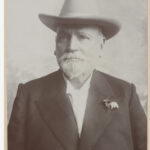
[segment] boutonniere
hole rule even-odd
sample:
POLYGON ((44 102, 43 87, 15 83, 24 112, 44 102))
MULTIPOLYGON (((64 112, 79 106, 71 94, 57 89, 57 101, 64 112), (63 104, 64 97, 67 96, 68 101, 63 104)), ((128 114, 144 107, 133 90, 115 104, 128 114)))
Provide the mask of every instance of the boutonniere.
POLYGON ((118 103, 114 100, 112 98, 112 100, 109 98, 107 98, 103 100, 104 106, 108 109, 115 110, 113 109, 118 109, 119 107, 118 103))

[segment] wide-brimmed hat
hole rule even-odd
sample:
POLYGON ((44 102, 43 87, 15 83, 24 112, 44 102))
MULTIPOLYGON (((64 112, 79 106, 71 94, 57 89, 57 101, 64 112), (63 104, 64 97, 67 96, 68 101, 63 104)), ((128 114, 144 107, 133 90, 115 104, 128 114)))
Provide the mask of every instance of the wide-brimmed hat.
POLYGON ((115 20, 108 18, 100 17, 101 15, 98 7, 98 3, 96 3, 96 0, 66 0, 64 3, 64 4, 59 15, 59 16, 50 15, 44 14, 39 14, 39 17, 40 19, 46 26, 54 31, 56 31, 56 27, 59 25, 69 25, 67 24, 76 25, 80 25, 78 24, 85 25, 99 25, 106 39, 108 39, 112 37, 117 34, 121 27, 120 23, 115 20))

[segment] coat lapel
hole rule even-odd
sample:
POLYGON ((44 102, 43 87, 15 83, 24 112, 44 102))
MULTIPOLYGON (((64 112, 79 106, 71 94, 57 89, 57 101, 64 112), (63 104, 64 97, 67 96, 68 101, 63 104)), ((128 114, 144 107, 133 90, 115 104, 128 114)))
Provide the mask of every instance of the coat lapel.
POLYGON ((113 116, 113 112, 110 110, 105 108, 103 102, 104 99, 113 97, 114 99, 114 94, 109 84, 102 74, 98 72, 94 71, 93 76, 91 81, 91 85, 89 93, 87 105, 85 115, 83 127, 81 136, 80 141, 80 150, 92 150, 92 149, 98 140, 98 138, 99 140, 106 129, 109 123, 110 123, 113 116))
POLYGON ((71 105, 69 100, 66 94, 65 93, 65 83, 61 74, 60 72, 59 75, 53 80, 55 81, 53 85, 53 90, 51 87, 47 87, 45 90, 45 94, 41 97, 39 101, 36 102, 37 107, 43 120, 51 131, 57 140, 61 143, 62 147, 66 150, 76 150, 77 143, 78 139, 78 135, 77 126, 74 117, 71 105))
POLYGON ((62 75, 59 71, 55 76, 53 80, 53 85, 51 80, 50 84, 49 82, 44 90, 44 93, 38 101, 36 102, 37 108, 40 114, 42 119, 65 150, 75 150, 77 149, 77 145, 79 144, 79 150, 92 150, 94 147, 96 143, 102 136, 107 127, 111 121, 113 117, 113 111, 110 110, 105 108, 103 104, 103 100, 108 97, 111 98, 111 97, 115 98, 115 95, 112 90, 108 82, 102 74, 96 71, 95 70, 92 77, 91 84, 88 97, 86 110, 84 120, 83 127, 80 139, 80 142, 78 143, 78 135, 77 126, 69 99, 65 93, 65 83, 63 79, 62 75))

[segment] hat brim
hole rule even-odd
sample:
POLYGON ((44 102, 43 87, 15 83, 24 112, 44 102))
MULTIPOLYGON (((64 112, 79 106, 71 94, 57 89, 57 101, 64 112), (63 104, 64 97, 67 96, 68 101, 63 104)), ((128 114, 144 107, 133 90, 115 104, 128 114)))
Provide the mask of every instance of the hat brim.
POLYGON ((96 25, 100 26, 101 29, 106 39, 109 39, 116 35, 119 31, 121 27, 120 23, 116 22, 116 21, 111 19, 107 19, 95 17, 91 17, 91 18, 83 16, 82 18, 82 16, 78 17, 61 17, 49 15, 43 14, 39 14, 39 17, 42 23, 43 23, 49 28, 55 32, 56 32, 56 27, 61 24, 71 24, 76 25, 80 24, 91 25, 96 25))

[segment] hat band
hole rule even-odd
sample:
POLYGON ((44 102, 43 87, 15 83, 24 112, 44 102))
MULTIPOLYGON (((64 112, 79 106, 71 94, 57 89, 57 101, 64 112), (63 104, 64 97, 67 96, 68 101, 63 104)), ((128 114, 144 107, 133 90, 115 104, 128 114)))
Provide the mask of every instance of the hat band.
POLYGON ((99 17, 98 14, 94 14, 82 13, 69 13, 65 14, 60 14, 59 18, 60 17, 64 17, 73 18, 71 17, 76 18, 83 18, 81 17, 90 18, 98 18, 99 17))

